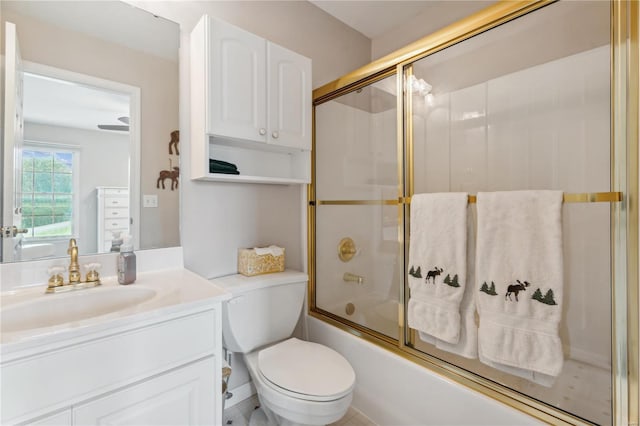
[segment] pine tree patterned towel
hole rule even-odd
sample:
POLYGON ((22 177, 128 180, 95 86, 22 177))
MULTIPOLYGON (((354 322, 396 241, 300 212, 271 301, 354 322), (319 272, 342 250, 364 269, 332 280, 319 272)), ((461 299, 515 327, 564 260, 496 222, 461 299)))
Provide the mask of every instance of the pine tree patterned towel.
POLYGON ((558 331, 562 308, 563 266, 561 218, 562 191, 513 191, 509 192, 477 193, 478 224, 477 230, 476 301, 480 321, 478 340, 479 357, 482 362, 493 367, 546 386, 551 386, 563 366, 563 353, 558 331))
POLYGON ((463 297, 466 282, 466 257, 467 237, 466 233, 468 197, 466 193, 436 193, 413 195, 411 201, 411 226, 408 279, 410 290, 410 298, 408 304, 408 326, 445 342, 455 344, 460 340, 460 303, 463 297))
POLYGON ((473 359, 477 358, 477 326, 475 316, 475 295, 476 289, 474 285, 475 281, 475 231, 476 223, 474 211, 476 207, 473 205, 468 206, 467 223, 467 270, 466 283, 463 297, 460 306, 461 324, 459 341, 454 344, 439 340, 423 332, 419 332, 419 338, 425 342, 433 344, 439 349, 468 358, 473 359))

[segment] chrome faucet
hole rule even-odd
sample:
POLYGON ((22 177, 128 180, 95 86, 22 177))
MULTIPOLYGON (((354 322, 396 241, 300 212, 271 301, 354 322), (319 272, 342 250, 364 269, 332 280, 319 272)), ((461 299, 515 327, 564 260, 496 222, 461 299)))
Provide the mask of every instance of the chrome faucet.
POLYGON ((361 285, 364 281, 364 277, 362 276, 347 272, 343 274, 343 280, 346 282, 356 282, 361 285))

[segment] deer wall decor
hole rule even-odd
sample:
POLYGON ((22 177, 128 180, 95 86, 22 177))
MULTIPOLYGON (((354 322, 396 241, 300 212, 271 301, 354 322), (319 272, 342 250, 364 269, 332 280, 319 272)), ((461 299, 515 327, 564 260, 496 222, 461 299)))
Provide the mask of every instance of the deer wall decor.
POLYGON ((169 143, 169 154, 172 155, 173 153, 172 147, 173 148, 175 149, 175 155, 179 155, 178 145, 179 141, 179 130, 175 130, 170 133, 171 139, 169 143))
POLYGON ((162 170, 159 172, 159 176, 157 180, 157 185, 155 186, 159 189, 161 184, 163 189, 165 189, 165 182, 164 184, 165 179, 171 179, 171 190, 178 189, 178 181, 180 170, 178 166, 171 167, 171 159, 170 162, 170 170, 162 170))

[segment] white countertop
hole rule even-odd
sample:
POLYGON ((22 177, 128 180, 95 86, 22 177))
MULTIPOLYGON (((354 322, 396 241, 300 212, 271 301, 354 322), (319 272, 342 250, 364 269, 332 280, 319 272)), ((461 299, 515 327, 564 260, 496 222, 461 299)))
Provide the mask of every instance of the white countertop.
POLYGON ((173 269, 156 272, 139 273, 134 284, 124 286, 119 285, 115 276, 101 279, 102 285, 98 287, 54 294, 44 294, 46 285, 13 290, 0 294, 0 321, 4 312, 31 304, 41 309, 46 307, 47 301, 56 299, 60 302, 66 303, 62 298, 68 298, 71 307, 74 303, 81 303, 91 299, 91 303, 99 303, 100 295, 105 295, 105 300, 116 293, 120 300, 126 300, 125 292, 134 296, 142 294, 153 294, 140 302, 109 312, 108 308, 98 307, 107 310, 103 313, 74 321, 44 326, 29 327, 2 332, 0 336, 0 354, 5 362, 8 354, 18 355, 28 349, 30 353, 36 348, 47 350, 60 345, 65 345, 86 339, 90 334, 93 339, 95 333, 109 333, 147 322, 162 320, 162 316, 174 316, 208 308, 214 304, 230 298, 230 293, 187 269, 173 269))

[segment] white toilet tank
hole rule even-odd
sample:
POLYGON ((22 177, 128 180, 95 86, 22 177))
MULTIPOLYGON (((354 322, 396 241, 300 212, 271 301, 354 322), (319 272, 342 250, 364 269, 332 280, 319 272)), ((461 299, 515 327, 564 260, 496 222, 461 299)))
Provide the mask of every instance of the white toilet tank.
POLYGON ((299 319, 306 291, 308 277, 306 273, 289 270, 283 272, 247 277, 240 275, 232 275, 209 280, 224 288, 232 294, 231 299, 223 303, 222 320, 224 347, 231 352, 248 353, 258 348, 290 337, 299 319))

